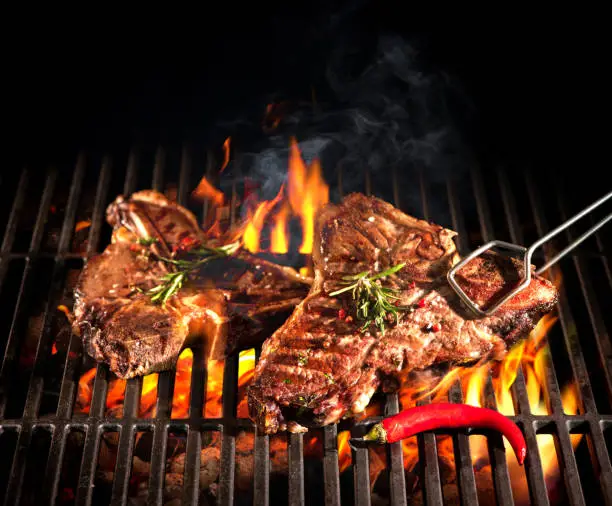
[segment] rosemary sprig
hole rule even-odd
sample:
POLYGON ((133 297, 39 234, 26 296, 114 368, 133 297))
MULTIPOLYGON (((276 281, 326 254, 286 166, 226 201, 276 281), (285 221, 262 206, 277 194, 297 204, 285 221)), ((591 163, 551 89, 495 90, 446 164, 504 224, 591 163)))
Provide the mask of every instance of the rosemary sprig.
POLYGON ((157 242, 158 240, 157 238, 153 237, 142 237, 137 239, 137 242, 141 245, 145 246, 149 246, 157 242))
POLYGON ((377 280, 396 273, 404 267, 406 263, 401 263, 373 275, 368 270, 357 274, 343 277, 341 283, 347 286, 328 294, 333 297, 350 291, 356 306, 356 315, 358 319, 364 322, 361 328, 362 333, 368 329, 371 323, 375 323, 384 336, 385 330, 385 324, 389 314, 398 322, 398 312, 402 309, 394 305, 394 301, 399 299, 396 290, 382 286, 377 280))
POLYGON ((197 269, 202 265, 212 260, 232 255, 240 248, 240 242, 235 242, 219 247, 215 248, 203 246, 190 250, 189 253, 197 257, 193 259, 178 259, 158 256, 157 259, 161 261, 175 266, 176 270, 168 273, 161 277, 158 285, 147 291, 147 293, 151 298, 151 302, 160 303, 164 306, 168 299, 179 292, 190 273, 197 269))

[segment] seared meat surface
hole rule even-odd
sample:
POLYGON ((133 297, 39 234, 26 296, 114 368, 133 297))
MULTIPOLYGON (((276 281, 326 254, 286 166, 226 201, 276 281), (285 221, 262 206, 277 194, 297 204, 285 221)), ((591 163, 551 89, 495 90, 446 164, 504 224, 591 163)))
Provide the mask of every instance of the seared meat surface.
POLYGON ((98 361, 107 363, 116 376, 127 378, 172 368, 188 338, 205 338, 209 358, 222 359, 238 345, 259 343, 278 327, 307 293, 310 280, 301 276, 292 269, 267 262, 241 250, 230 257, 216 259, 202 266, 178 292, 163 305, 152 302, 147 291, 160 283, 160 278, 172 270, 174 266, 158 258, 182 258, 190 255, 182 246, 193 244, 222 245, 207 240, 191 212, 153 191, 140 191, 127 199, 120 195, 107 209, 107 219, 114 229, 111 243, 103 253, 89 260, 82 272, 75 293, 73 330, 82 337, 85 350, 98 361))
MULTIPOLYGON (((265 433, 274 433, 279 430, 302 431, 307 427, 330 424, 349 414, 363 411, 380 385, 390 391, 398 385, 398 374, 444 362, 463 363, 485 358, 501 358, 512 343, 525 336, 545 313, 551 310, 557 299, 557 291, 551 283, 538 276, 534 277, 529 287, 502 306, 495 315, 480 319, 465 307, 446 280, 446 273, 459 259, 453 239, 455 232, 406 215, 386 202, 359 194, 351 194, 339 205, 328 205, 317 218, 314 254, 315 279, 309 294, 296 308, 286 323, 265 342, 248 395, 250 416, 265 433), (402 270, 381 280, 382 284, 397 290, 401 307, 398 324, 390 323, 384 335, 374 324, 362 331, 363 322, 357 321, 354 302, 350 292, 331 297, 330 293, 338 289, 343 276, 369 271, 380 272, 401 263, 407 264, 402 270)), ((496 254, 489 254, 473 260, 458 273, 457 280, 470 296, 484 306, 496 301, 512 282, 521 278, 522 263, 496 254)))

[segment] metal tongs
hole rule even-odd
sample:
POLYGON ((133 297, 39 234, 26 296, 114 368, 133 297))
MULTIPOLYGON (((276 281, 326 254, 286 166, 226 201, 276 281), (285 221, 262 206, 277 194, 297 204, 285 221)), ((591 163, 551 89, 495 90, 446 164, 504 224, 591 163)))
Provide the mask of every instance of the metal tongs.
MULTIPOLYGON (((612 192, 610 192, 538 240, 528 248, 508 242, 496 240, 487 243, 475 250, 452 268, 447 274, 447 278, 451 286, 470 309, 480 316, 487 316, 492 314, 502 305, 529 285, 531 280, 531 260, 535 250, 601 205, 612 197, 612 192), (455 278, 456 272, 477 256, 494 247, 505 249, 523 254, 525 276, 521 283, 507 294, 499 301, 487 309, 483 309, 473 302, 458 284, 455 278)), ((548 269, 599 229, 612 218, 612 212, 593 226, 551 259, 543 266, 536 270, 536 274, 540 274, 548 269)))

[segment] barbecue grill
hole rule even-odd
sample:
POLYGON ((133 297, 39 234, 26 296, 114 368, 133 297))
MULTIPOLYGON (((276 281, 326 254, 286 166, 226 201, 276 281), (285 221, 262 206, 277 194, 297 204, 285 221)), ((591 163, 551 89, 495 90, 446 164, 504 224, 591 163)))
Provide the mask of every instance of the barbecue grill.
MULTIPOLYGON (((105 365, 97 365, 89 414, 74 412, 79 376, 85 368, 79 337, 66 335, 60 350, 58 328, 66 316, 56 309, 63 304, 71 307, 71 286, 85 259, 103 249, 111 233, 104 220, 105 208, 115 195, 140 189, 175 190, 178 203, 189 205, 188 195, 202 175, 202 166, 213 179, 218 162, 213 153, 185 147, 136 148, 112 156, 79 155, 75 167, 50 168, 42 178, 24 169, 16 182, 2 181, 4 194, 13 198, 2 211, 3 239, 0 254, 0 275, 2 310, 2 369, 0 375, 0 490, 5 491, 4 504, 99 504, 128 504, 137 434, 146 433, 152 437, 146 504, 164 505, 166 462, 172 451, 169 442, 175 434, 183 438, 186 450, 181 504, 197 504, 200 498, 200 449, 208 433, 221 433, 220 469, 216 494, 219 504, 322 504, 376 505, 386 493, 385 502, 394 505, 424 503, 430 506, 448 503, 440 468, 436 434, 419 435, 418 485, 408 488, 401 443, 389 444, 379 492, 371 490, 368 447, 352 447, 352 465, 341 474, 338 461, 338 427, 334 425, 318 431, 323 457, 320 466, 311 467, 304 461, 304 434, 286 434, 288 456, 286 487, 271 486, 270 437, 254 434, 252 489, 246 492, 236 489, 236 433, 255 430, 250 420, 237 417, 239 355, 231 355, 224 364, 222 417, 202 417, 208 378, 202 347, 194 346, 188 417, 180 419, 171 417, 175 373, 170 371, 159 373, 155 417, 143 418, 138 415, 143 378, 128 379, 121 416, 110 416, 105 409, 110 375, 105 365), (103 446, 102 435, 117 432, 116 464, 106 491, 96 480, 97 463, 103 446), (78 221, 89 219, 91 226, 75 232, 78 221), (79 449, 70 442, 73 434, 81 434, 79 449)), ((516 414, 513 418, 524 431, 528 447, 525 475, 532 504, 612 504, 612 468, 609 455, 612 442, 612 346, 609 335, 610 315, 602 311, 601 302, 611 299, 612 276, 605 250, 605 232, 600 232, 548 273, 552 278, 562 273, 561 297, 557 309, 559 323, 549 335, 551 353, 546 370, 546 389, 550 415, 532 414, 521 367, 512 388, 516 414), (540 433, 554 436, 560 481, 553 491, 547 488, 537 441, 540 433), (559 386, 568 380, 578 385, 581 409, 577 416, 564 413, 559 386), (586 435, 575 450, 572 445, 571 434, 586 435)), ((465 178, 432 179, 417 167, 394 167, 389 182, 364 171, 360 191, 382 197, 409 213, 447 226, 459 232, 459 250, 465 253, 494 238, 527 245, 588 203, 589 197, 568 199, 568 188, 554 178, 521 169, 472 169, 465 178)), ((478 504, 479 492, 467 433, 452 432, 457 493, 462 505, 478 504)), ((495 504, 512 505, 516 484, 511 480, 502 437, 487 433, 495 504)), ((394 414, 401 408, 397 393, 384 396, 384 414, 394 414)), ((448 392, 450 402, 463 402, 462 387, 457 381, 448 392)), ((346 424, 354 436, 362 436, 370 420, 346 424)), ((497 407, 490 376, 485 389, 486 407, 497 407)), ((342 175, 339 171, 327 181, 339 180, 337 194, 342 195, 342 175)), ((565 234, 568 240, 580 234, 572 229, 565 234)), ((200 205, 198 216, 203 219, 208 209, 200 205)), ((547 247, 545 258, 554 256, 553 247, 547 247)))

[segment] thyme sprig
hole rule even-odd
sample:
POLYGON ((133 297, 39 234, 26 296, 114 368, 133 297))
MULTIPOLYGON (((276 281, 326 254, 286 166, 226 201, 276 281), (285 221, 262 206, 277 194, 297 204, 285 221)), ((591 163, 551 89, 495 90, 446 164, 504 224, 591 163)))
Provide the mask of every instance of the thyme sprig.
POLYGON ((371 271, 365 271, 354 275, 344 276, 341 282, 345 287, 330 293, 329 296, 336 296, 350 291, 356 307, 356 315, 358 319, 364 322, 361 328, 362 333, 368 329, 371 323, 375 323, 384 336, 386 324, 390 314, 397 324, 399 318, 398 314, 401 309, 395 305, 394 301, 399 299, 397 290, 383 286, 378 280, 396 273, 404 267, 406 263, 401 263, 371 276, 371 271))
POLYGON ((196 258, 188 259, 179 259, 157 256, 157 259, 163 262, 174 266, 176 270, 168 273, 160 278, 160 283, 146 292, 151 298, 151 302, 160 303, 165 306, 168 299, 179 292, 191 273, 202 265, 212 260, 229 256, 235 253, 240 248, 240 242, 235 242, 219 247, 212 247, 202 246, 190 250, 189 253, 196 258))

